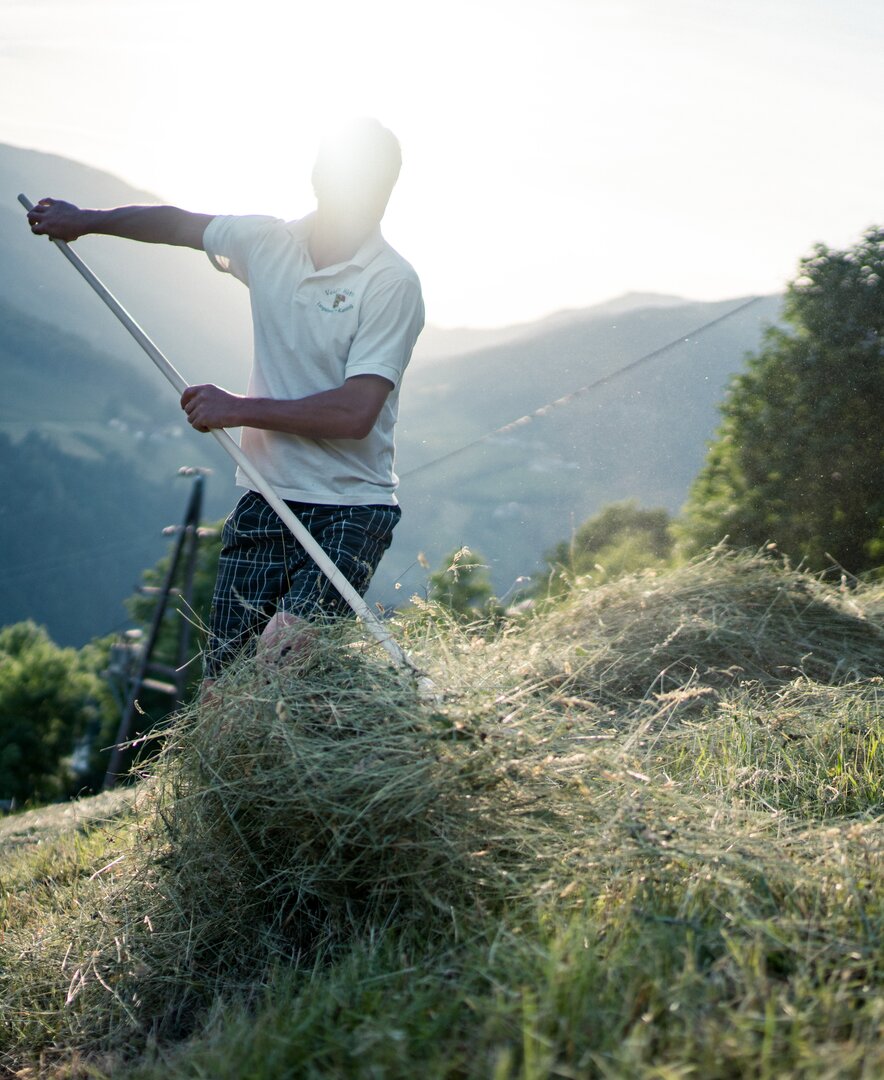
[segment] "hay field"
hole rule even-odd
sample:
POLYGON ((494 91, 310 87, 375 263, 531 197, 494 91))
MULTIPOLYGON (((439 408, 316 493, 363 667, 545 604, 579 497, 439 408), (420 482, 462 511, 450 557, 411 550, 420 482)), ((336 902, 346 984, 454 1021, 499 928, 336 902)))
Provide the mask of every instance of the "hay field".
POLYGON ((576 590, 547 608, 496 627, 462 627, 436 609, 418 605, 396 629, 445 694, 427 701, 351 630, 327 635, 300 669, 281 672, 246 663, 219 682, 217 700, 179 716, 135 790, 117 801, 46 811, 0 824, 0 1076, 130 1078, 430 1077, 487 1078, 877 1077, 884 1074, 882 959, 884 820, 884 611, 880 588, 835 589, 768 558, 718 554, 679 569, 576 590))

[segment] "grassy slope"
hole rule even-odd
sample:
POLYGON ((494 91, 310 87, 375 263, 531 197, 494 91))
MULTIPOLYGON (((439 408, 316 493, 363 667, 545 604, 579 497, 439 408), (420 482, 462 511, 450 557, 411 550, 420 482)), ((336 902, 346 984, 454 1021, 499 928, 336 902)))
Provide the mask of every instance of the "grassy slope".
POLYGON ((882 972, 884 745, 880 704, 884 647, 880 590, 846 596, 763 562, 732 558, 574 594, 561 607, 496 636, 462 632, 425 615, 401 630, 449 693, 444 706, 416 703, 367 657, 328 660, 332 668, 304 676, 296 689, 239 672, 216 715, 194 715, 156 777, 166 794, 136 816, 143 835, 159 809, 167 822, 151 843, 132 841, 120 819, 105 827, 81 821, 60 832, 58 811, 12 819, 1 826, 0 1034, 10 1069, 43 1059, 47 1074, 126 1077, 414 1076, 444 1077, 869 1077, 884 1072, 882 972), (279 873, 318 872, 281 882, 309 893, 339 937, 299 966, 282 963, 288 921, 264 936, 254 893, 215 870, 241 841, 265 887, 261 851, 299 834, 311 797, 324 807, 279 873), (424 761, 441 730, 441 769, 422 772, 447 860, 425 863, 417 885, 390 852, 408 842, 422 859, 431 838, 414 839, 412 819, 390 817, 406 794, 413 758, 394 771, 402 743, 374 741, 407 713, 424 761), (376 904, 362 922, 326 886, 367 852, 399 891, 386 917, 376 904), (209 911, 222 938, 246 924, 242 943, 215 942, 211 978, 205 960, 180 960, 203 931, 209 911), (341 774, 324 785, 325 765, 297 792, 298 776, 330 748, 341 774), (144 890, 145 879, 188 915, 179 928, 144 890), (486 830, 482 853, 460 808, 468 796, 486 830), (349 733, 346 741, 326 745, 329 714, 349 733), (334 788, 353 774, 362 778, 339 807, 334 788), (346 865, 335 838, 355 825, 346 865), (238 823, 239 837, 213 826, 226 816, 238 823), (286 774, 279 738, 298 767, 286 774), (243 721, 256 742, 242 742, 243 721))

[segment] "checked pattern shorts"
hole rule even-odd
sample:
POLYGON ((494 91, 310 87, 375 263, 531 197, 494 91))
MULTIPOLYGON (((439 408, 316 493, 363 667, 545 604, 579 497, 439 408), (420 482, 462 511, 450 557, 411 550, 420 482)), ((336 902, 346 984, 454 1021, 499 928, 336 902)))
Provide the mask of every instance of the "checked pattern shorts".
MULTIPOLYGON (((236 655, 254 646, 255 640, 271 617, 280 610, 313 621, 351 614, 351 609, 261 495, 250 490, 242 496, 224 526, 221 551, 210 619, 210 635, 204 660, 205 677, 214 678, 236 655)), ((335 506, 291 502, 287 504, 360 595, 364 595, 380 559, 391 543, 393 530, 402 515, 398 505, 335 506)))

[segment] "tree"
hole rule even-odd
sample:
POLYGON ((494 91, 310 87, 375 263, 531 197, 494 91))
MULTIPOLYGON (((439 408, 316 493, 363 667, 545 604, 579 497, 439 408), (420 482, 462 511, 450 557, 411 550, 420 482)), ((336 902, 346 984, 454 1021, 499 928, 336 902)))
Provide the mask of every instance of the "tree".
POLYGON ((57 647, 43 628, 31 622, 22 622, 0 629, 0 799, 48 801, 69 794, 75 781, 71 763, 76 741, 84 735, 90 726, 100 724, 103 718, 104 689, 99 678, 74 649, 57 647))
POLYGON ((578 577, 591 576, 599 581, 664 563, 670 558, 673 546, 669 515, 665 509, 641 509, 632 501, 609 505, 579 526, 570 541, 563 541, 544 556, 551 570, 547 580, 550 592, 558 592, 569 582, 578 577))
POLYGON ((801 262, 798 275, 788 287, 783 314, 790 329, 768 328, 760 354, 749 357, 748 370, 733 381, 721 409, 723 421, 690 493, 679 535, 688 551, 711 546, 727 535, 732 545, 758 547, 771 540, 784 552, 820 570, 831 564, 831 556, 854 574, 877 566, 884 554, 884 336, 884 229, 873 228, 853 248, 839 252, 820 244, 801 262))

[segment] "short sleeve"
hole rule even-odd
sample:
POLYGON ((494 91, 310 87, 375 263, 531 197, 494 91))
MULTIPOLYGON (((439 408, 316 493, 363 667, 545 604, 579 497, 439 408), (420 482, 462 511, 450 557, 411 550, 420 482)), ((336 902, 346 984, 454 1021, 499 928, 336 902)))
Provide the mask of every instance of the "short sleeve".
POLYGON ((215 216, 204 231, 203 244, 205 251, 213 265, 220 271, 230 273, 245 284, 249 284, 248 266, 251 254, 272 229, 281 223, 278 219, 262 215, 228 216, 215 216))
POLYGON ((410 359, 415 344, 424 324, 424 306, 419 283, 416 278, 405 277, 384 283, 364 298, 361 308, 358 328, 350 347, 345 373, 346 379, 358 374, 375 374, 383 376, 397 386, 410 359))

